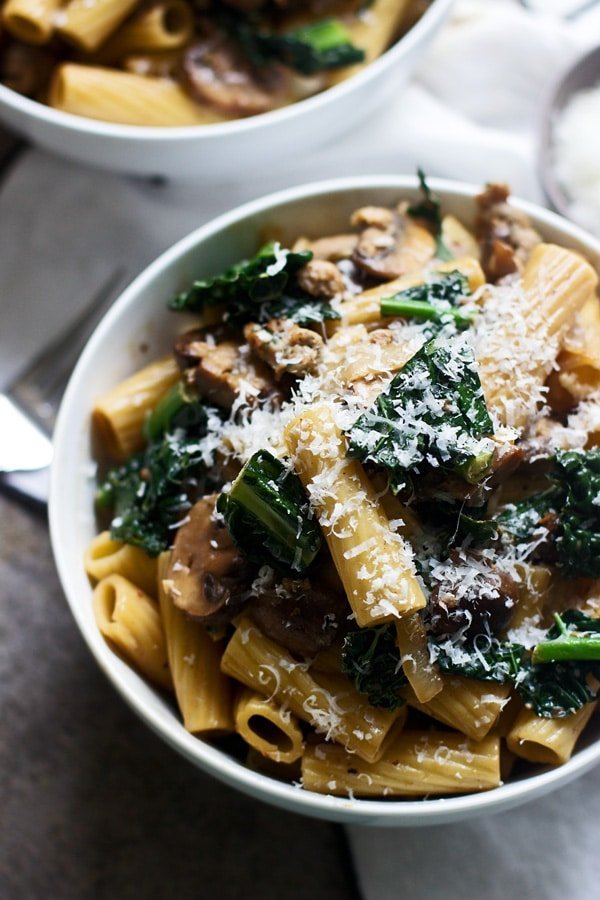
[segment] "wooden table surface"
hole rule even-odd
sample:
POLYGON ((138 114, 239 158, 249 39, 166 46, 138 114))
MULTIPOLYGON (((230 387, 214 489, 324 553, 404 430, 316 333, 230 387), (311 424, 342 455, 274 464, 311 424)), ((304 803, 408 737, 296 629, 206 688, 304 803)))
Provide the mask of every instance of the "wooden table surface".
MULTIPOLYGON (((135 900, 203 898, 210 900, 271 900, 341 900, 358 896, 344 835, 340 827, 283 812, 252 800, 218 783, 175 754, 142 724, 116 694, 88 652, 66 605, 52 560, 45 513, 0 494, 0 897, 4 900, 135 900)), ((13 137, 0 133, 0 186, 18 160, 13 137)))

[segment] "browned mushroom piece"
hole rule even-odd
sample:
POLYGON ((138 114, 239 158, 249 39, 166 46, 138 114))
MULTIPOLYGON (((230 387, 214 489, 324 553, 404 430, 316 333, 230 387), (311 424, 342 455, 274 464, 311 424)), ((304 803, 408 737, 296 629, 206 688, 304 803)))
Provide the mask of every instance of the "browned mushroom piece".
POLYGON ((344 595, 333 591, 327 586, 315 587, 308 578, 301 581, 284 578, 281 582, 263 590, 252 602, 248 610, 252 619, 267 636, 293 653, 303 657, 313 657, 318 651, 330 646, 345 626, 350 610, 344 595))
POLYGON ((287 75, 281 67, 271 66, 259 70, 254 68, 234 42, 218 31, 212 28, 207 37, 191 47, 185 52, 182 65, 185 83, 193 97, 203 103, 207 103, 224 113, 236 116, 248 116, 267 112, 279 106, 284 102, 287 86, 287 75))
POLYGON ((32 46, 18 41, 12 41, 0 50, 0 82, 12 90, 29 97, 35 97, 46 85, 49 80, 57 58, 45 48, 32 46))
POLYGON ((180 364, 184 366, 186 379, 195 386, 203 398, 229 411, 237 397, 243 396, 248 404, 268 399, 282 399, 281 393, 268 366, 262 361, 253 357, 249 348, 237 340, 229 338, 216 343, 213 338, 199 331, 191 331, 177 339, 175 346, 175 354, 180 364))
POLYGON ((207 345, 213 345, 217 342, 231 336, 231 332, 223 327, 211 328, 196 328, 178 335, 173 344, 173 353, 180 368, 185 369, 196 366, 201 358, 205 355, 207 345))
POLYGON ((351 258, 356 266, 368 274, 380 280, 391 280, 423 267, 435 256, 435 240, 428 229, 401 210, 392 213, 388 224, 368 225, 361 233, 351 258))
POLYGON ((355 210, 350 219, 351 225, 363 229, 369 227, 373 227, 386 230, 394 225, 394 211, 386 207, 366 206, 355 210))
POLYGON ((304 375, 314 371, 320 362, 324 344, 323 340, 318 334, 287 319, 272 319, 264 325, 249 322, 244 328, 244 336, 252 350, 273 369, 275 379, 280 380, 286 373, 292 375, 304 375))
POLYGON ((500 484, 513 474, 525 459, 525 453, 522 448, 513 444, 508 443, 506 444, 500 444, 495 448, 492 459, 489 482, 491 486, 495 486, 500 484))
POLYGON ((298 285, 311 296, 327 299, 331 299, 344 293, 346 289, 346 285, 343 275, 334 263, 327 260, 313 259, 297 272, 298 285))
POLYGON ((475 224, 475 232, 481 247, 481 260, 484 271, 488 280, 493 283, 511 274, 522 271, 533 249, 541 240, 541 236, 532 227, 526 214, 508 204, 509 189, 506 185, 498 183, 487 184, 485 191, 476 197, 478 212, 475 224))
POLYGON ((447 568, 443 578, 436 583, 430 598, 430 628, 435 635, 452 634, 462 629, 469 636, 490 632, 497 635, 507 628, 515 612, 519 596, 519 585, 508 573, 499 569, 485 558, 455 550, 451 555, 451 563, 447 568))
POLYGON ((186 521, 177 532, 168 573, 162 585, 175 605, 189 616, 206 624, 224 624, 231 620, 248 601, 250 588, 255 568, 240 553, 233 543, 225 526, 213 518, 217 494, 201 498, 190 510, 186 521))

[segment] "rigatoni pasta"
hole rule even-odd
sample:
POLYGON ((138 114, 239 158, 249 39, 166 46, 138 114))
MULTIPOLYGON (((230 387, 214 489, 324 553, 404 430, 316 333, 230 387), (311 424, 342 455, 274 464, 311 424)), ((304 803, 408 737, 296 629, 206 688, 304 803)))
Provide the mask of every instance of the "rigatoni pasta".
POLYGON ((317 792, 346 797, 417 798, 495 789, 518 766, 567 762, 594 711, 600 683, 600 451, 593 448, 600 428, 600 400, 587 393, 565 419, 547 377, 562 378, 561 361, 585 345, 577 336, 583 320, 595 321, 597 275, 580 253, 544 242, 496 184, 478 198, 475 230, 445 214, 420 172, 421 192, 389 209, 371 205, 355 211, 347 233, 301 238, 289 249, 274 240, 220 274, 198 280, 169 299, 170 309, 197 316, 196 327, 176 336, 172 359, 149 365, 108 392, 92 409, 92 422, 109 462, 102 461, 97 502, 101 531, 86 551, 85 570, 97 584, 94 602, 101 631, 156 683, 157 658, 148 652, 150 630, 172 682, 184 729, 215 742, 227 734, 228 746, 259 770, 317 792), (114 603, 118 588, 127 603, 114 603), (130 620, 139 605, 139 626, 130 620))

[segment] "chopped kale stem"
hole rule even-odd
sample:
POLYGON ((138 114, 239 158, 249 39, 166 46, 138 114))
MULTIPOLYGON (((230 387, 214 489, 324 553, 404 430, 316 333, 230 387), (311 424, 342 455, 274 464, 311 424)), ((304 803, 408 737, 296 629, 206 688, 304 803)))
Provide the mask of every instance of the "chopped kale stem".
POLYGON ((327 301, 310 296, 300 288, 295 277, 297 272, 312 259, 312 251, 295 252, 284 248, 277 242, 272 242, 262 247, 252 259, 242 261, 228 268, 224 273, 208 278, 195 281, 190 289, 174 296, 169 303, 169 308, 176 311, 199 312, 208 307, 223 304, 223 322, 239 327, 249 321, 264 323, 273 318, 284 316, 302 325, 340 317, 327 301))
POLYGON ((404 700, 399 694, 400 689, 407 683, 401 664, 399 652, 395 640, 395 630, 393 626, 384 625, 376 627, 360 629, 350 632, 345 638, 342 651, 342 672, 350 678, 358 692, 367 694, 369 702, 374 706, 393 710, 404 704, 404 700))
POLYGON ((410 489, 412 475, 421 475, 430 468, 432 459, 436 461, 438 470, 456 473, 469 482, 475 483, 487 473, 492 460, 493 444, 488 438, 493 432, 493 425, 486 406, 472 350, 462 337, 448 341, 432 340, 425 344, 394 378, 387 390, 380 394, 373 407, 356 421, 349 431, 349 454, 365 462, 371 462, 387 470, 391 487, 396 493, 410 489))
POLYGON ((593 618, 581 613, 575 617, 566 615, 562 618, 557 612, 554 616, 555 622, 555 628, 551 629, 546 640, 538 644, 533 651, 532 658, 534 663, 544 663, 583 660, 600 660, 600 619, 593 618))
POLYGON ((455 307, 461 298, 470 293, 468 281, 460 272, 453 272, 443 276, 438 276, 426 283, 409 288, 390 297, 384 297, 381 301, 381 316, 415 317, 440 323, 451 320, 460 328, 468 328, 473 324, 474 314, 455 307))
POLYGON ((311 514, 303 487, 298 476, 266 450, 260 450, 250 458, 234 482, 229 493, 220 494, 216 509, 222 514, 233 541, 248 558, 259 563, 268 563, 277 569, 292 570, 302 575, 313 561, 321 545, 320 528, 311 514))

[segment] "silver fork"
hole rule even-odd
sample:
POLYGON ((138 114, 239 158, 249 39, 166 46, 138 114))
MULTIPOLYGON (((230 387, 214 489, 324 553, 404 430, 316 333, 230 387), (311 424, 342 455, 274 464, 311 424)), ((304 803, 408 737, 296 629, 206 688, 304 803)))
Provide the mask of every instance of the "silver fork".
POLYGON ((60 402, 69 377, 83 345, 102 316, 125 284, 126 269, 118 266, 104 282, 83 311, 59 337, 41 350, 29 365, 14 379, 0 396, 0 487, 38 504, 45 504, 48 498, 49 468, 52 458, 51 436, 60 402))

